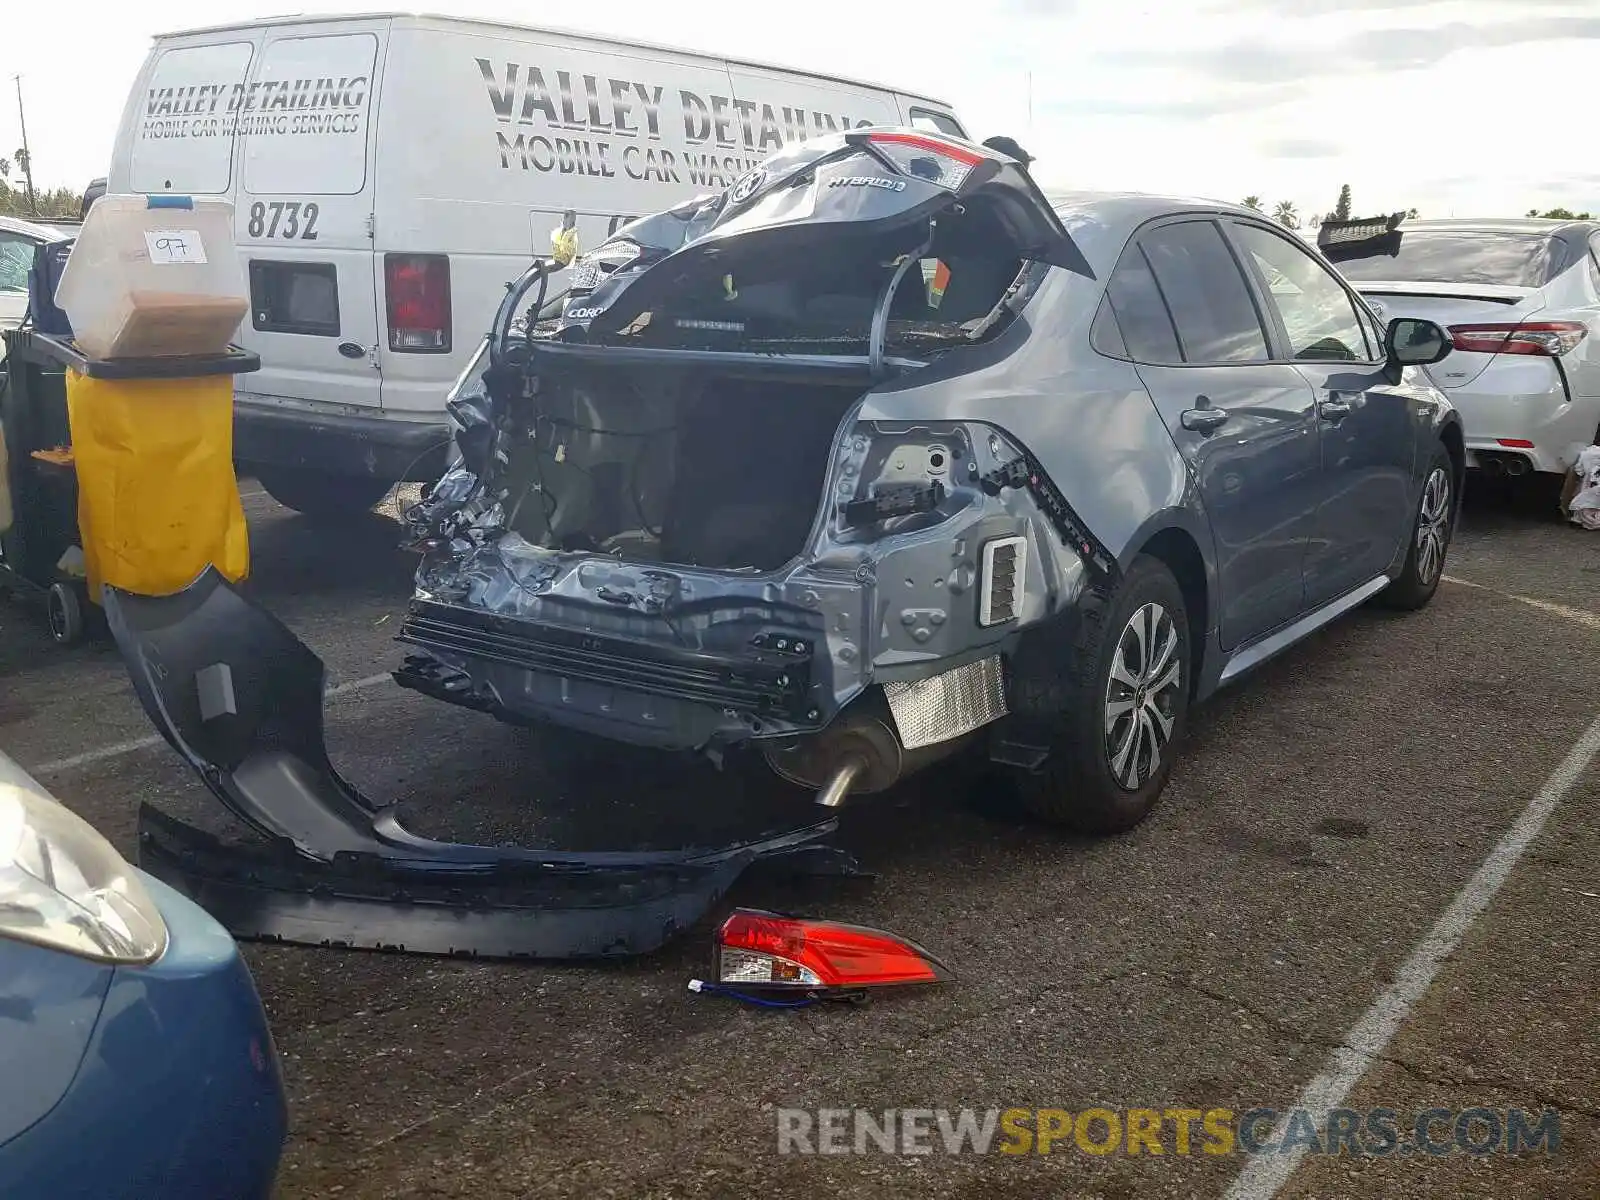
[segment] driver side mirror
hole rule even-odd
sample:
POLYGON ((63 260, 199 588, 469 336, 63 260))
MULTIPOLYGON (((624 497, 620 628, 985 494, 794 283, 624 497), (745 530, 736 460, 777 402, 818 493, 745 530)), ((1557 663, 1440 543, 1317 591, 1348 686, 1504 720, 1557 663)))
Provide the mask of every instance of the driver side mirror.
POLYGON ((1428 365, 1439 362, 1454 349, 1453 342, 1443 328, 1430 320, 1414 318, 1396 318, 1389 323, 1386 333, 1386 355, 1391 366, 1428 365))

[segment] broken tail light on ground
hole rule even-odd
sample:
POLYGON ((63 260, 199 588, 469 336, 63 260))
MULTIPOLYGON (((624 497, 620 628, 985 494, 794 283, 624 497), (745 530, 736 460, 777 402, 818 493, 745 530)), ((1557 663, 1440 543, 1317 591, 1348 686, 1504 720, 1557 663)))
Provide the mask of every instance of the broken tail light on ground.
POLYGON ((1491 354, 1513 354, 1537 356, 1559 357, 1574 350, 1589 332, 1583 322, 1563 321, 1475 323, 1449 326, 1448 332, 1456 350, 1491 354))
POLYGON ((758 1000, 790 999, 858 998, 871 988, 948 982, 954 977, 947 967, 919 945, 885 931, 851 924, 794 918, 759 910, 737 908, 719 928, 716 938, 716 977, 713 981, 691 980, 690 990, 758 1000))

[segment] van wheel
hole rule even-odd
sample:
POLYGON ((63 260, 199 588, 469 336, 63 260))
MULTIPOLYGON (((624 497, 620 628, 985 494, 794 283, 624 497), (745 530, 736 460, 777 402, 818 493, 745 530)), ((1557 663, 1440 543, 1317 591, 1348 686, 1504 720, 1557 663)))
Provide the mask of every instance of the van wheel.
POLYGON ((1163 791, 1186 726, 1190 688, 1191 649, 1183 593, 1168 567, 1151 556, 1136 559, 1115 592, 1088 599, 1076 648, 1061 666, 1064 701, 1048 757, 1040 771, 1019 777, 1019 799, 1032 814, 1048 822, 1091 834, 1114 834, 1133 828, 1147 816, 1163 791))
POLYGON ((371 477, 339 476, 302 468, 280 467, 261 467, 253 473, 265 490, 282 505, 309 517, 327 521, 347 520, 363 516, 388 494, 393 485, 391 481, 371 477))

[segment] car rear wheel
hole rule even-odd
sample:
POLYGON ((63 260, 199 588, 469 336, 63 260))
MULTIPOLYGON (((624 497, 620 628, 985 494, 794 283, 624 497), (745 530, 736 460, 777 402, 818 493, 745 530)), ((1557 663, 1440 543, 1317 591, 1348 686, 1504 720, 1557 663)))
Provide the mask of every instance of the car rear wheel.
POLYGON ((382 479, 358 476, 338 476, 302 468, 262 466, 254 471, 255 476, 265 490, 279 503, 304 515, 323 521, 346 521, 366 515, 389 491, 393 483, 382 479))
POLYGON ((1410 534, 1406 563, 1401 573, 1376 599, 1384 607, 1406 610, 1419 609, 1428 603, 1438 589, 1454 528, 1457 509, 1453 464, 1446 450, 1441 445, 1435 452, 1423 484, 1410 534))
POLYGON ((1146 818, 1163 791, 1186 725, 1190 687, 1191 649, 1183 593, 1169 569, 1156 558, 1139 557, 1112 595, 1090 602, 1073 660, 1062 664, 1065 699, 1047 760, 1039 771, 1020 776, 1019 791, 1024 807, 1041 819, 1086 833, 1107 834, 1127 831, 1146 818))

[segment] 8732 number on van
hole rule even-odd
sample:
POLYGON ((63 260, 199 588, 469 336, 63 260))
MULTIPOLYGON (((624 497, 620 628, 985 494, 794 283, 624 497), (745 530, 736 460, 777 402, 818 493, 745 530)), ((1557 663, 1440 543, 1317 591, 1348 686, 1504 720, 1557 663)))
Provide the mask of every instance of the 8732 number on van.
POLYGON ((247 231, 251 238, 279 238, 295 240, 317 240, 316 224, 321 211, 316 202, 269 202, 255 201, 249 211, 247 231))

